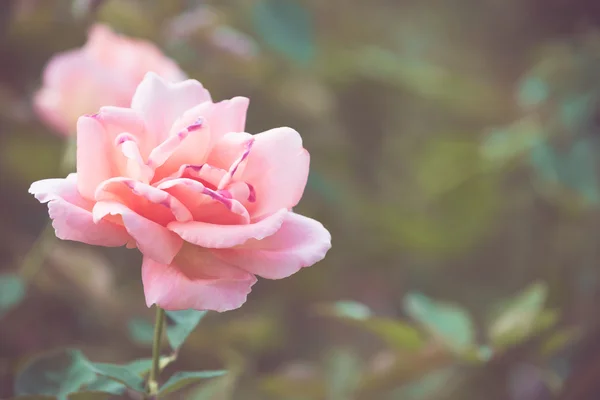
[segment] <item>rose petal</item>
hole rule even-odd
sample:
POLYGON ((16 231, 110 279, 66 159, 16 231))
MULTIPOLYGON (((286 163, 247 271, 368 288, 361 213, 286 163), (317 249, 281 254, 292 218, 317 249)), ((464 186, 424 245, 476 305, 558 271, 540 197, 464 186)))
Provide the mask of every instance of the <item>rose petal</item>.
POLYGON ((261 240, 251 239, 242 245, 233 248, 213 250, 217 256, 228 263, 235 265, 251 273, 270 279, 279 279, 288 277, 304 267, 310 266, 323 259, 331 246, 331 235, 320 222, 292 212, 288 212, 279 230, 272 235, 261 240))
POLYGON ((221 225, 195 221, 186 223, 175 222, 171 222, 167 227, 188 242, 202 247, 211 248, 227 248, 242 244, 251 238, 260 240, 273 234, 280 228, 288 210, 282 209, 277 212, 257 222, 244 225, 221 225))
POLYGON ((225 196, 217 191, 211 190, 201 183, 192 179, 184 178, 178 178, 165 181, 156 187, 169 193, 181 201, 192 213, 194 221, 200 221, 215 224, 247 224, 250 220, 249 214, 244 206, 238 201, 225 196))
POLYGON ((193 220, 192 213, 176 198, 167 192, 160 189, 129 178, 118 177, 106 180, 99 185, 94 196, 96 201, 117 201, 123 203, 129 208, 137 213, 164 226, 174 218, 178 221, 184 222, 193 220))
POLYGON ((123 227, 107 221, 100 221, 98 224, 94 223, 91 211, 92 203, 80 196, 77 190, 77 174, 71 174, 65 179, 50 179, 34 182, 28 190, 41 202, 48 202, 49 213, 57 237, 61 239, 82 242, 87 244, 111 247, 123 246, 128 242, 129 236, 123 227))
POLYGON ((166 310, 183 310, 187 309, 206 310, 212 310, 222 312, 238 308, 245 302, 252 286, 257 281, 255 276, 224 262, 213 256, 210 252, 195 246, 186 245, 172 263, 162 264, 148 257, 144 257, 142 268, 142 274, 146 303, 150 307, 153 303, 166 310))
POLYGON ((302 146, 301 136, 294 130, 290 128, 277 128, 253 136, 255 140, 247 159, 245 167, 236 179, 250 183, 256 191, 256 202, 247 207, 253 219, 262 217, 282 208, 290 209, 297 205, 302 196, 308 177, 310 157, 308 153, 302 146))
POLYGON ((127 207, 120 203, 108 201, 102 201, 95 204, 92 212, 94 220, 97 223, 112 216, 120 216, 123 224, 126 230, 136 242, 137 247, 144 255, 149 257, 158 262, 167 264, 171 263, 183 244, 183 240, 164 227, 156 223, 141 216, 127 207))
POLYGON ((153 72, 148 72, 138 87, 132 99, 132 108, 139 111, 143 116, 147 128, 151 134, 153 146, 156 146, 167 138, 174 123, 184 112, 201 103, 211 100, 209 92, 196 80, 188 80, 177 83, 169 83, 153 72))

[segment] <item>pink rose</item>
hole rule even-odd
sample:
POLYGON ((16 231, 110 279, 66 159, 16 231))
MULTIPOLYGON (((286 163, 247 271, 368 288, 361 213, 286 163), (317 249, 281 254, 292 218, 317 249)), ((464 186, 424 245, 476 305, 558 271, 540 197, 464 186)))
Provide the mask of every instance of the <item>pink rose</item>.
POLYGON ((329 232, 318 222, 291 211, 303 194, 309 170, 309 153, 303 148, 300 135, 291 128, 277 128, 254 135, 243 132, 249 99, 241 97, 215 103, 200 83, 194 80, 172 84, 149 72, 137 89, 130 108, 102 107, 97 115, 80 117, 77 124, 77 172, 64 179, 49 179, 33 183, 29 191, 41 202, 47 202, 57 237, 96 245, 137 247, 143 253, 142 276, 147 306, 155 304, 168 310, 191 309, 224 311, 238 308, 244 303, 257 275, 270 279, 284 278, 323 259, 331 245, 329 232))
POLYGON ((180 81, 186 79, 185 75, 172 60, 164 56, 156 46, 149 42, 124 37, 116 34, 106 26, 97 24, 90 29, 87 43, 81 48, 63 52, 53 57, 45 68, 43 76, 43 86, 34 96, 34 107, 40 117, 48 124, 62 134, 67 135, 74 133, 78 117, 85 114, 95 112, 102 106, 109 105, 123 107, 128 107, 137 87, 147 72, 152 71, 171 81, 180 81))

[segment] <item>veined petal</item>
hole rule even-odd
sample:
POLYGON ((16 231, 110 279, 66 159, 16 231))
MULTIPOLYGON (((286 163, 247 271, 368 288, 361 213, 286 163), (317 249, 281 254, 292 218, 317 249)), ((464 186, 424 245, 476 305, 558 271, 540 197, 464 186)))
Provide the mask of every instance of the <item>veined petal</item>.
POLYGON ((177 198, 191 211, 195 221, 200 221, 224 224, 246 224, 251 220, 246 209, 240 202, 214 190, 208 188, 201 183, 192 179, 184 178, 178 178, 165 181, 156 187, 169 193, 177 198))
POLYGON ((117 201, 122 202, 131 209, 140 214, 159 223, 164 224, 174 218, 178 221, 186 222, 193 219, 192 215, 188 209, 176 198, 167 192, 160 189, 129 178, 118 177, 109 179, 103 182, 98 187, 95 194, 96 201, 117 201), (164 215, 166 210, 169 215, 164 215))

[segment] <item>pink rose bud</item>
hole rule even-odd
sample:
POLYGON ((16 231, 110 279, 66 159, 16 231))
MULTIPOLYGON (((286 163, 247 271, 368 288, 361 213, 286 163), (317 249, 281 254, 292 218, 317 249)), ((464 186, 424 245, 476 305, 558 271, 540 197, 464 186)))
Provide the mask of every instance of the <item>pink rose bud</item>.
POLYGON ((180 81, 187 78, 174 61, 166 57, 154 44, 142 40, 132 39, 116 34, 106 26, 97 24, 90 29, 87 43, 81 48, 57 54, 46 65, 43 75, 43 86, 34 96, 34 107, 42 120, 63 135, 74 134, 78 117, 85 114, 95 112, 102 106, 111 106, 128 107, 136 88, 147 72, 154 72, 170 81, 180 81))
POLYGON ((208 91, 195 79, 172 84, 154 73, 148 73, 137 89, 130 108, 102 107, 96 115, 80 117, 77 124, 77 172, 64 179, 48 179, 33 183, 29 191, 41 202, 48 202, 49 214, 58 238, 96 245, 137 247, 143 254, 142 276, 147 306, 154 304, 168 310, 192 309, 224 311, 238 308, 245 302, 257 275, 269 279, 285 278, 323 259, 331 246, 331 236, 321 223, 291 211, 302 197, 309 171, 309 153, 303 147, 300 135, 292 128, 277 128, 254 135, 244 132, 248 99, 241 96, 214 104, 208 91))

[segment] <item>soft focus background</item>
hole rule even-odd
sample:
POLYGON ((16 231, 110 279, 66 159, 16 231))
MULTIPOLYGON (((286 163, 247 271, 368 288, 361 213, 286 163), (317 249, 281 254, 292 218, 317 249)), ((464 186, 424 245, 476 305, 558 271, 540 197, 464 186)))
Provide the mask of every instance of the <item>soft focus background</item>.
POLYGON ((253 134, 276 126, 292 126, 300 132, 312 156, 311 175, 299 212, 322 221, 333 235, 333 247, 324 261, 283 281, 260 280, 243 308, 223 314, 209 313, 182 349, 178 361, 166 371, 228 368, 232 372, 171 398, 230 400, 493 400, 600 399, 600 163, 600 6, 596 0, 233 0, 229 1, 141 0, 72 1, 62 0, 4 0, 0 2, 0 274, 0 398, 11 398, 15 373, 31 355, 61 347, 78 347, 93 361, 122 362, 149 355, 153 313, 144 306, 140 274, 141 257, 135 250, 99 248, 51 239, 46 246, 34 245, 47 221, 47 210, 26 192, 32 180, 62 176, 64 140, 44 126, 32 112, 31 99, 45 64, 54 53, 83 45, 89 24, 100 20, 122 34, 151 40, 178 62, 190 77, 200 80, 218 100, 238 95, 251 97, 247 130, 253 134), (10 273, 22 275, 28 286, 18 285, 10 273))

